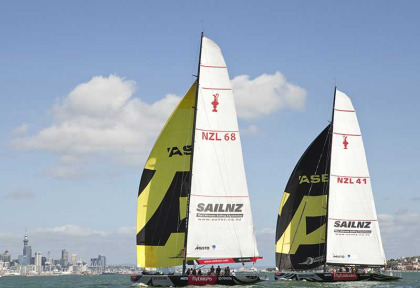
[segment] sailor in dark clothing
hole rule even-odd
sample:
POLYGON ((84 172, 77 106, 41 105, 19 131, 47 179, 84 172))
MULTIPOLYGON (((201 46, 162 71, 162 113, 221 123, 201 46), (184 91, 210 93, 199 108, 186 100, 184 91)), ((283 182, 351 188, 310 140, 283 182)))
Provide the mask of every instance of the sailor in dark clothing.
POLYGON ((228 275, 226 276, 230 275, 230 269, 228 265, 226 268, 225 275, 228 275))
POLYGON ((214 266, 211 266, 210 271, 210 275, 213 275, 215 271, 214 266))
POLYGON ((192 275, 196 275, 197 273, 195 267, 192 271, 192 275))
POLYGON ((219 265, 216 269, 216 275, 220 275, 221 271, 221 269, 219 265))
POLYGON ((186 272, 186 275, 190 275, 191 273, 191 271, 189 267, 186 272))
POLYGON ((199 267, 198 271, 198 275, 203 275, 201 269, 199 267))

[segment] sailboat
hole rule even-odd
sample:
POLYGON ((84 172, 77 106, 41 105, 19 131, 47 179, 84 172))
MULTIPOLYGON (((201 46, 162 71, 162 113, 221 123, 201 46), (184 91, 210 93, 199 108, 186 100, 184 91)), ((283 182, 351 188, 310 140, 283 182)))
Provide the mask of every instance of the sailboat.
POLYGON ((323 282, 373 280, 382 281, 400 279, 396 277, 375 273, 362 273, 363 269, 384 267, 386 263, 374 201, 362 137, 355 110, 349 97, 335 88, 332 121, 316 138, 305 151, 292 172, 281 200, 276 229, 276 266, 280 272, 275 274, 276 279, 301 280, 323 282))
POLYGON ((187 275, 187 265, 211 265, 250 262, 263 258, 258 255, 241 147, 241 143, 233 95, 226 64, 219 46, 202 34, 197 79, 172 113, 157 139, 144 168, 139 185, 137 208, 137 265, 146 269, 141 275, 133 275, 130 281, 151 286, 176 286, 216 284, 221 285, 250 284, 264 280, 255 274, 228 275, 229 273, 198 275, 187 275), (182 275, 153 273, 146 272, 151 268, 182 266, 182 275))

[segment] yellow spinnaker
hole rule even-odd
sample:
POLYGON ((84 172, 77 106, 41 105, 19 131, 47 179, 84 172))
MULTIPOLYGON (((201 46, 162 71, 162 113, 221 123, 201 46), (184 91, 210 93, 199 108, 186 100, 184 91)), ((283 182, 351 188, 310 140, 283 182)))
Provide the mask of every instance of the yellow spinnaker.
POLYGON ((185 233, 186 201, 188 191, 190 187, 190 162, 192 133, 193 129, 196 84, 195 82, 175 109, 162 130, 149 156, 144 169, 140 184, 137 206, 137 263, 139 267, 165 267, 182 265, 185 233))

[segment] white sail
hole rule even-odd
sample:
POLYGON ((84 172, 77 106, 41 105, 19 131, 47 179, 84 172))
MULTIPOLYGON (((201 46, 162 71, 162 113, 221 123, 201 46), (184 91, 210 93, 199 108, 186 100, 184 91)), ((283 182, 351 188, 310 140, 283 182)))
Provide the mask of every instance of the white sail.
POLYGON ((327 263, 369 265, 384 265, 386 259, 384 254, 371 186, 371 181, 368 169, 363 142, 356 114, 350 99, 346 94, 336 90, 334 111, 329 188, 327 250, 327 263))
POLYGON ((187 257, 211 258, 218 257, 250 257, 258 255, 254 231, 242 154, 241 144, 232 90, 225 62, 220 49, 212 40, 203 37, 200 67, 199 89, 197 107, 192 177, 192 184, 189 209, 187 249, 187 257))

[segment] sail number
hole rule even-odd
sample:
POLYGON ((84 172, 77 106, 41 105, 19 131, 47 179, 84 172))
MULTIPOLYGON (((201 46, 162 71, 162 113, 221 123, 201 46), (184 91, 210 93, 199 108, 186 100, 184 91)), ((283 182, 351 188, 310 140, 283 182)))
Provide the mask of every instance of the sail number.
POLYGON ((236 132, 227 132, 229 133, 222 132, 224 133, 216 132, 204 132, 203 130, 202 135, 202 140, 213 141, 235 141, 237 138, 236 132))
POLYGON ((365 178, 359 178, 341 177, 337 177, 337 183, 342 184, 367 184, 367 179, 365 178))

